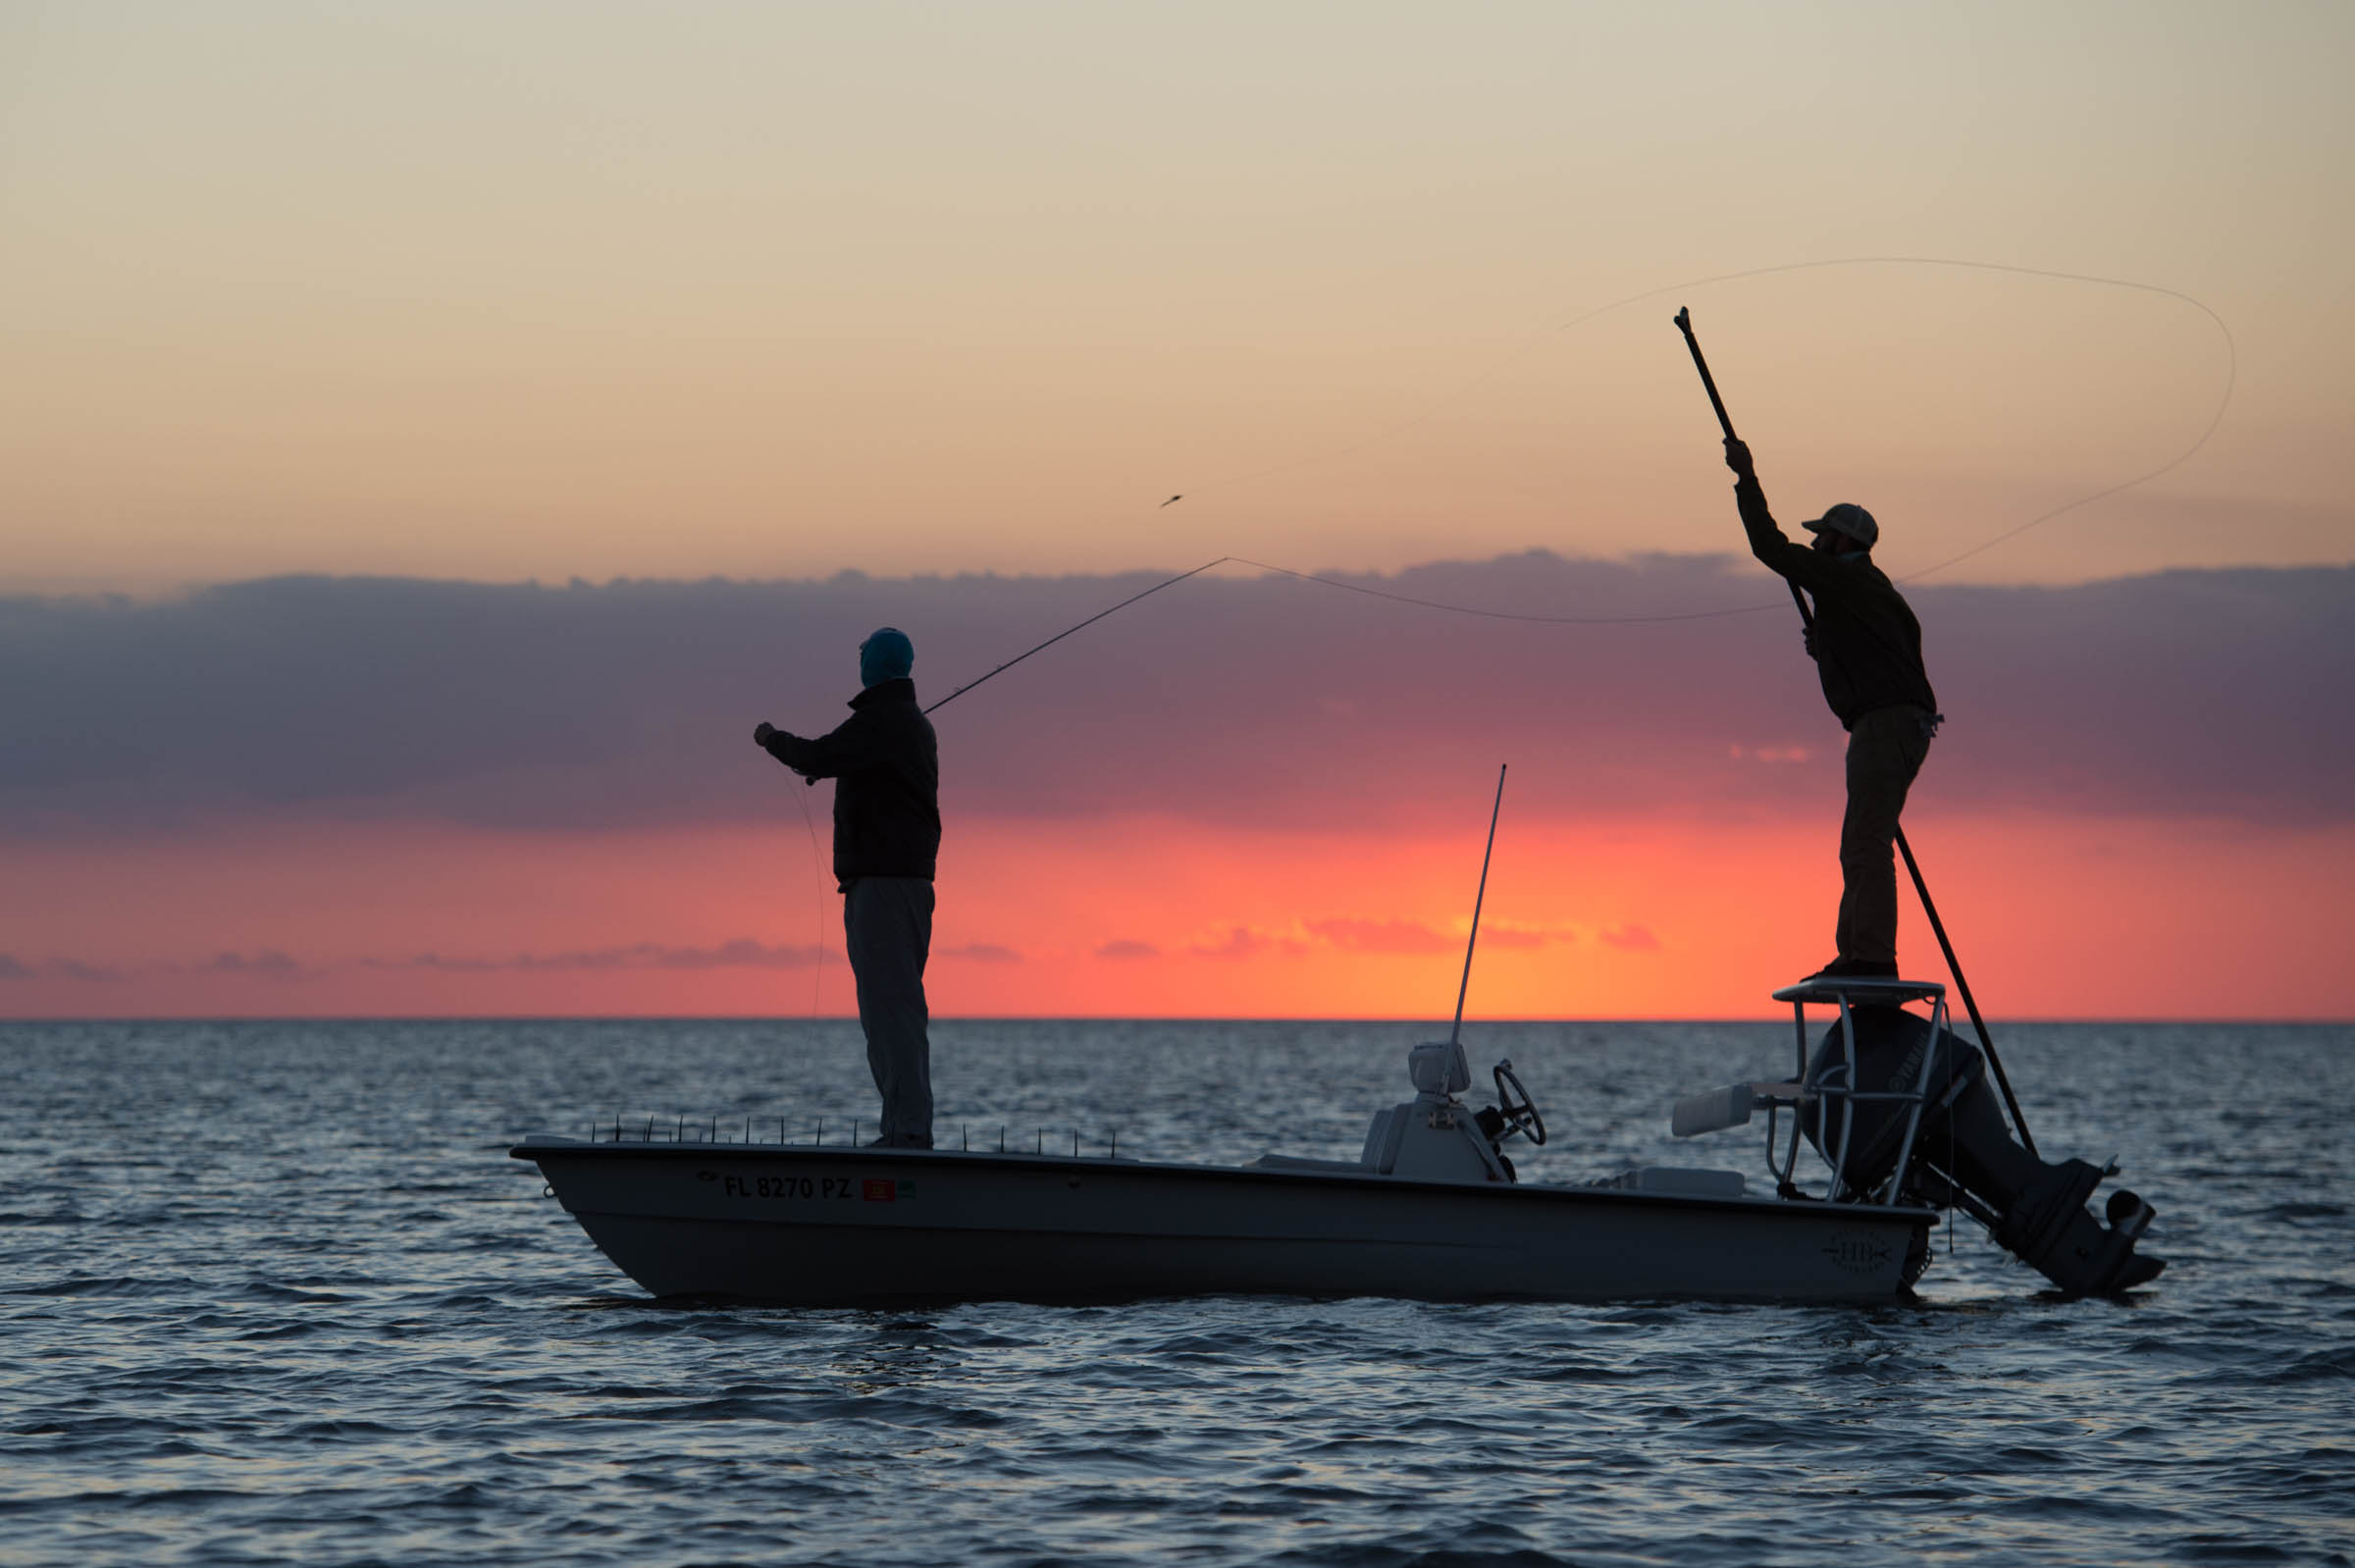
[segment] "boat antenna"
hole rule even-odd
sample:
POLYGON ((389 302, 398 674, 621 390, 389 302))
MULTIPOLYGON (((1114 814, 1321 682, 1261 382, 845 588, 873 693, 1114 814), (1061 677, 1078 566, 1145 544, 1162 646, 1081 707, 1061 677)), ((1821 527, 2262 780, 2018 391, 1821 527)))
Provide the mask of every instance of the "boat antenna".
POLYGON ((1449 1045, 1458 1044, 1468 985, 1477 939, 1481 910, 1485 899, 1485 888, 1492 851, 1507 764, 1499 764, 1499 774, 1478 890, 1458 1001, 1450 1033, 1449 1045))

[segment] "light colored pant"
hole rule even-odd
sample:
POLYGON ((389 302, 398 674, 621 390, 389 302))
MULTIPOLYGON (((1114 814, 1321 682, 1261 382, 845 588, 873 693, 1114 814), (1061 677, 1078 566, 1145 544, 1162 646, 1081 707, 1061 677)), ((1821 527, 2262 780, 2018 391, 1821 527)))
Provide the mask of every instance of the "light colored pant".
POLYGON ((1836 929, 1837 954, 1844 959, 1895 962, 1899 910, 1892 847, 1907 795, 1928 753, 1927 713, 1917 707, 1900 706, 1875 709, 1859 716, 1850 735, 1846 758, 1847 804, 1838 852, 1845 881, 1836 929))
POLYGON ((922 978, 928 956, 935 893, 930 880, 908 877, 858 877, 846 890, 844 912, 846 950, 855 979, 860 1019, 866 1041, 869 1066, 882 1101, 882 1137, 889 1147, 931 1147, 932 1095, 929 1078, 928 1013, 922 978))

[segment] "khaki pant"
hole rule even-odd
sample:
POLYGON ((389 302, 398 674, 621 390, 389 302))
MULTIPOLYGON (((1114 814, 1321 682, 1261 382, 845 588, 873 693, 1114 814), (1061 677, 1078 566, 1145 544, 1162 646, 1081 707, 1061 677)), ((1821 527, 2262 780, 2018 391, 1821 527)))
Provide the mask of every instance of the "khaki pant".
POLYGON ((1925 758, 1929 744, 1927 712, 1914 706, 1900 706, 1875 709, 1859 716, 1850 734, 1846 759, 1847 801, 1839 851, 1845 885, 1836 927, 1837 954, 1843 959, 1895 963, 1898 912, 1893 843, 1910 788, 1925 758))
POLYGON ((882 1141, 892 1147, 931 1147, 932 1097, 929 1079, 928 1012, 922 983, 934 909, 934 888, 930 880, 909 877, 858 877, 847 888, 844 909, 846 950, 855 979, 859 1011, 871 1071, 882 1101, 882 1141))

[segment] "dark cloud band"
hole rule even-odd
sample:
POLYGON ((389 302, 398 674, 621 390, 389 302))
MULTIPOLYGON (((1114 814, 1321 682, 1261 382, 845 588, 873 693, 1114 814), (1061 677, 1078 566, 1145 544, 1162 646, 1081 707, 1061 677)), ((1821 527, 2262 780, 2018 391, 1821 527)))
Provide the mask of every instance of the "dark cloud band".
MULTIPOLYGON (((1154 580, 1145 575, 664 582, 549 587, 298 577, 234 584, 162 603, 19 598, 0 605, 0 833, 158 828, 283 814, 399 817, 516 827, 599 828, 779 818, 789 781, 748 742, 757 719, 812 732, 831 726, 857 685, 857 644, 878 623, 912 630, 919 693, 934 695, 1154 580)), ((1837 776, 1842 737, 1818 699, 1794 624, 1766 614, 1659 625, 1550 626, 1481 620, 1367 599, 1293 579, 1212 575, 1144 601, 941 710, 945 802, 953 813, 1059 817, 1144 811, 1227 824, 1365 826, 1460 807, 1498 759, 1514 763, 1514 810, 1535 815, 1679 808, 1820 810, 1837 776)), ((2064 588, 1919 586, 1910 591, 1949 725, 1921 786, 1936 802, 2318 821, 2355 812, 2355 741, 2335 719, 2355 691, 2355 568, 2182 571, 2064 588)), ((1523 612, 1627 614, 1742 605, 1773 584, 1748 563, 1715 556, 1576 561, 1539 553, 1351 580, 1425 598, 1523 612)))

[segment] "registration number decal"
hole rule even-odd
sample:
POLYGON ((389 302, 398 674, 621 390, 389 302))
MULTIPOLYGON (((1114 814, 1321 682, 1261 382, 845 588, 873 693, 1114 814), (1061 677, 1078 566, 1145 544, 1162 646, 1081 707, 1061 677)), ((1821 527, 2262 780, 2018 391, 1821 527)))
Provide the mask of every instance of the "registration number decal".
POLYGON ((905 1179, 840 1176, 719 1175, 722 1193, 728 1197, 776 1201, 859 1201, 888 1203, 914 1199, 916 1183, 905 1179))
POLYGON ((729 1196, 788 1200, 848 1200, 858 1184, 854 1178, 778 1176, 722 1176, 723 1192, 729 1196))

